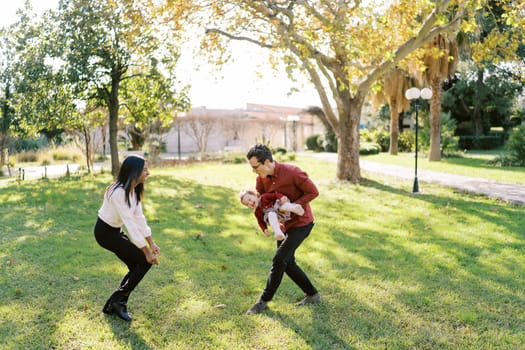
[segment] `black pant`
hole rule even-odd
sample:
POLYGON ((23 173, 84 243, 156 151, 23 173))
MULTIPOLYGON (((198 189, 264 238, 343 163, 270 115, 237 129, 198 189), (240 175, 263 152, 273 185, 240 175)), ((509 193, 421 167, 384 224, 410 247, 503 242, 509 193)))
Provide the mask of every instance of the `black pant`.
POLYGON ((276 292, 280 284, 285 273, 300 287, 305 294, 310 295, 315 295, 317 291, 301 268, 295 263, 295 251, 310 233, 314 225, 313 222, 305 226, 292 228, 286 232, 286 238, 282 241, 277 241, 277 250, 274 256, 271 269, 267 281, 266 286, 262 294, 260 299, 266 302, 271 300, 276 292))
POLYGON ((139 283, 151 267, 151 264, 148 263, 143 252, 129 240, 120 228, 115 228, 109 225, 98 217, 94 230, 95 238, 99 245, 108 250, 116 254, 118 258, 126 264, 129 270, 122 280, 118 288, 111 297, 114 300, 126 300, 129 295, 139 283))

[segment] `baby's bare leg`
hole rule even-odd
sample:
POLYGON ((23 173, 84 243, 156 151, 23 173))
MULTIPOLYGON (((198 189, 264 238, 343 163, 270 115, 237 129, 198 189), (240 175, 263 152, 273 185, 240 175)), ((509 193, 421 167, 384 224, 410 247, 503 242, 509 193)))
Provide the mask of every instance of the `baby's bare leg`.
POLYGON ((292 202, 286 202, 288 203, 284 203, 280 206, 280 210, 284 211, 288 211, 296 214, 300 216, 301 216, 304 214, 304 210, 300 204, 290 203, 292 202))
POLYGON ((280 228, 280 224, 277 217, 277 213, 276 213, 272 211, 268 213, 268 221, 274 232, 274 238, 279 241, 284 239, 285 237, 281 229, 280 228))

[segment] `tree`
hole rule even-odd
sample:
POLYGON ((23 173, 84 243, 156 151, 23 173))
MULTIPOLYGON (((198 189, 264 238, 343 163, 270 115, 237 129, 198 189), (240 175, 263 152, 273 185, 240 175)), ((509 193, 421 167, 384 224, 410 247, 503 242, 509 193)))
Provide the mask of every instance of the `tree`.
POLYGON ((422 82, 419 84, 429 84, 433 93, 430 102, 430 144, 429 161, 437 161, 441 160, 441 108, 443 81, 453 75, 456 69, 459 57, 458 46, 455 39, 445 33, 440 33, 431 40, 424 49, 422 62, 423 67, 412 66, 414 76, 422 82))
POLYGON ((479 75, 480 70, 470 65, 462 65, 462 69, 457 72, 454 79, 443 95, 443 111, 447 112, 459 123, 457 134, 478 136, 486 135, 492 126, 500 126, 507 131, 512 125, 511 119, 514 99, 522 92, 524 85, 514 79, 508 72, 495 69, 487 69, 484 75, 483 84, 480 84, 479 75), (477 105, 481 106, 478 111, 477 105), (479 132, 475 132, 479 128, 479 132))
POLYGON ((478 137, 484 134, 486 122, 488 118, 484 113, 484 104, 487 98, 486 92, 490 89, 485 86, 485 76, 497 66, 501 69, 511 72, 516 69, 518 73, 510 76, 513 80, 523 80, 523 76, 519 71, 523 72, 525 65, 525 56, 523 52, 525 32, 525 9, 520 1, 495 1, 491 0, 483 3, 473 17, 475 30, 464 28, 458 34, 457 39, 463 59, 476 66, 477 70, 476 77, 476 86, 474 90, 473 104, 468 107, 473 127, 473 135, 478 137))
POLYGON ((13 51, 9 49, 13 47, 9 41, 9 37, 6 32, 8 30, 2 29, 0 33, 3 39, 0 43, 0 86, 2 91, 2 95, 0 98, 1 107, 0 138, 0 168, 8 163, 8 145, 10 137, 10 129, 12 117, 14 112, 12 106, 12 91, 13 87, 12 76, 13 73, 11 63, 13 59, 13 51))
POLYGON ((410 109, 410 104, 404 95, 406 90, 410 87, 411 81, 408 72, 398 67, 394 67, 391 71, 387 72, 383 78, 382 89, 374 95, 375 105, 385 101, 389 104, 390 118, 390 130, 389 153, 393 155, 398 155, 399 123, 399 114, 404 111, 410 109))
POLYGON ((132 149, 137 150, 141 149, 151 133, 158 130, 170 126, 173 122, 173 114, 179 111, 187 111, 190 105, 186 87, 179 93, 173 90, 175 83, 168 80, 158 69, 157 62, 153 60, 148 72, 144 74, 137 73, 135 78, 124 81, 123 88, 123 109, 124 123, 132 127, 129 130, 131 137, 132 149))
POLYGON ((56 18, 60 33, 55 54, 65 62, 63 68, 67 73, 70 82, 75 88, 76 93, 89 99, 101 99, 109 110, 109 142, 110 146, 112 174, 116 175, 120 166, 119 161, 117 137, 121 92, 122 80, 135 78, 131 73, 146 71, 142 67, 147 67, 153 58, 163 63, 163 67, 170 75, 178 57, 174 36, 175 32, 162 29, 162 24, 153 13, 150 1, 146 0, 127 1, 123 0, 108 1, 104 0, 61 0, 56 18), (137 68, 132 72, 132 66, 137 68), (162 44, 169 43, 169 47, 162 44))
POLYGON ((73 125, 76 121, 71 115, 75 108, 71 86, 64 84, 63 76, 56 72, 47 55, 49 48, 49 36, 52 36, 52 31, 43 30, 49 26, 49 17, 44 16, 38 20, 31 11, 31 7, 26 2, 26 7, 18 12, 19 18, 17 22, 6 28, 2 49, 2 56, 5 60, 2 65, 5 96, 3 103, 4 108, 2 128, 1 148, 5 149, 6 145, 4 141, 13 133, 23 136, 45 133, 49 134, 56 130, 59 134, 63 128, 73 125))
POLYGON ((201 155, 206 152, 208 140, 213 131, 216 127, 218 121, 216 118, 203 115, 193 115, 186 118, 185 121, 186 126, 185 130, 186 134, 192 138, 195 142, 197 146, 198 150, 201 155))
MULTIPOLYGON (((338 137, 338 178, 355 182, 360 181, 359 154, 359 127, 362 106, 371 89, 378 80, 412 52, 429 42, 439 33, 456 30, 475 2, 442 0, 431 2, 401 1, 386 5, 382 2, 316 1, 245 1, 191 1, 193 17, 207 26, 207 39, 204 47, 211 50, 224 48, 222 40, 243 40, 269 49, 275 61, 284 62, 290 77, 298 70, 305 72, 318 91, 326 119, 338 137), (335 108, 330 104, 333 100, 335 108)), ((180 10, 178 2, 170 2, 167 6, 170 11, 180 10)), ((218 61, 224 60, 222 55, 218 61)))

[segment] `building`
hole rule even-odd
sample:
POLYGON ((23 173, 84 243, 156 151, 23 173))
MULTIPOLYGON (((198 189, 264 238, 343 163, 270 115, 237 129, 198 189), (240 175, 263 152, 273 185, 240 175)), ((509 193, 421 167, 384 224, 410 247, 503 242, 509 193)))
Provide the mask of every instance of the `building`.
POLYGON ((167 153, 199 153, 223 151, 244 151, 257 142, 269 142, 272 147, 276 148, 280 147, 292 151, 299 151, 304 150, 307 137, 314 134, 324 134, 325 130, 321 122, 300 108, 255 104, 247 104, 245 109, 211 109, 204 107, 191 108, 191 112, 175 117, 172 127, 167 134, 162 137, 167 153))

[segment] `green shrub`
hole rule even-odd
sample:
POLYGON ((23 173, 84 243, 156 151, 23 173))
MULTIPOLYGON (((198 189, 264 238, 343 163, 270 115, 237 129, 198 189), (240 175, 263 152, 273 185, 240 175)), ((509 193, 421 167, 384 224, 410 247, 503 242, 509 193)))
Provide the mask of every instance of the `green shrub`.
POLYGON ((286 154, 287 152, 287 150, 285 148, 281 147, 277 147, 274 152, 277 153, 282 154, 286 154))
POLYGON ((381 146, 376 143, 366 142, 361 142, 359 151, 360 155, 380 154, 381 150, 381 146))
POLYGON ((324 139, 322 144, 322 148, 327 152, 337 152, 338 145, 338 141, 336 136, 333 132, 329 131, 327 131, 324 136, 324 139))
POLYGON ((382 152, 386 152, 389 150, 390 136, 388 131, 384 130, 376 130, 371 133, 371 142, 378 144, 380 147, 382 152))
POLYGON ((510 132, 509 138, 505 146, 506 149, 510 154, 513 158, 517 166, 525 166, 525 126, 522 125, 510 132))
POLYGON ((363 142, 371 142, 375 141, 372 139, 372 134, 370 130, 371 129, 361 129, 359 130, 360 136, 360 141, 363 142))
POLYGON ((275 160, 282 162, 292 161, 296 160, 296 153, 292 152, 289 152, 285 154, 279 153, 278 154, 277 152, 273 154, 275 160))
POLYGON ((307 149, 312 151, 319 152, 323 150, 321 146, 319 144, 318 140, 321 135, 319 134, 314 134, 309 136, 308 136, 306 140, 306 145, 307 149))
POLYGON ((450 154, 456 152, 459 148, 458 149, 459 141, 459 136, 454 136, 457 124, 456 120, 450 117, 450 113, 441 113, 441 152, 444 154, 450 154))
POLYGON ((107 155, 98 154, 96 157, 96 160, 99 162, 104 162, 108 160, 109 160, 109 156, 107 155))
POLYGON ((500 155, 486 162, 489 165, 500 167, 506 167, 515 165, 514 163, 514 159, 515 158, 510 155, 500 155))
POLYGON ((474 149, 483 150, 496 149, 502 146, 502 139, 500 135, 485 135, 479 136, 465 135, 459 137, 458 144, 459 149, 474 149))
POLYGON ((415 132, 411 130, 405 130, 399 134, 398 141, 398 151, 401 152, 411 152, 413 148, 414 150, 415 138, 415 132))
POLYGON ((51 155, 53 160, 58 161, 66 161, 79 162, 83 158, 83 154, 82 153, 79 149, 72 147, 58 147, 51 150, 51 155))
POLYGON ((26 163, 37 162, 38 160, 38 153, 35 151, 23 151, 17 155, 17 162, 20 163, 26 163))

